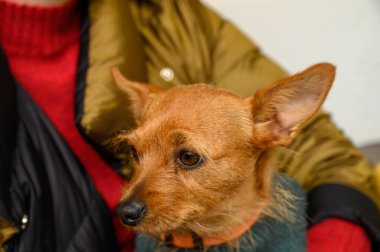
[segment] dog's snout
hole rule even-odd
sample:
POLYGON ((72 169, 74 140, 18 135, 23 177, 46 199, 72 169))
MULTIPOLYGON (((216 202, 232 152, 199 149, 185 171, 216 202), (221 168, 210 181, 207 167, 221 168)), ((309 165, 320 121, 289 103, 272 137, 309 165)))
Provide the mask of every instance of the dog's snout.
POLYGON ((146 212, 146 208, 145 204, 139 201, 137 201, 133 200, 133 201, 120 202, 116 210, 122 222, 127 225, 132 226, 136 226, 138 223, 144 216, 146 212))

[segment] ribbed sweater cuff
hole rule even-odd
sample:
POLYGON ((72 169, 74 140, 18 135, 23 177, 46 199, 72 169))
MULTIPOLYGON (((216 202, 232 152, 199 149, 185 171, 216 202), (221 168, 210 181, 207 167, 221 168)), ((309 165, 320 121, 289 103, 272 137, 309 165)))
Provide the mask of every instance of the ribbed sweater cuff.
POLYGON ((59 52, 77 39, 76 28, 78 24, 79 18, 77 7, 77 0, 73 0, 66 4, 59 6, 47 7, 23 5, 0 0, 0 43, 7 53, 12 55, 33 56, 51 56, 59 52))

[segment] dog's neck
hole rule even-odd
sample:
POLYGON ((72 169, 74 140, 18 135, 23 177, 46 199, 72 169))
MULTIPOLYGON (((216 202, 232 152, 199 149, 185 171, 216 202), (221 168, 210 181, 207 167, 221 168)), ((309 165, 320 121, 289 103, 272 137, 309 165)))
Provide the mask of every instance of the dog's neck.
MULTIPOLYGON (((201 238, 204 246, 211 246, 232 241, 239 237, 249 229, 260 217, 265 206, 265 199, 254 193, 254 180, 250 178, 245 181, 245 183, 238 190, 228 197, 211 211, 201 219, 187 223, 186 228, 171 233, 173 244, 178 247, 184 247, 189 248, 194 247, 194 233, 201 238)), ((163 234, 161 240, 167 239, 167 234, 163 234)))
MULTIPOLYGON (((287 243, 291 248, 295 239, 300 239, 300 237, 292 232, 303 232, 305 226, 303 221, 304 205, 302 190, 297 184, 285 176, 279 175, 273 176, 272 194, 270 200, 265 200, 263 205, 256 204, 254 214, 242 224, 235 227, 228 232, 218 234, 219 240, 209 236, 198 237, 191 233, 176 233, 172 236, 161 236, 161 241, 164 241, 166 245, 171 245, 177 248, 195 248, 201 251, 206 251, 207 247, 225 244, 231 248, 239 248, 241 245, 246 246, 248 243, 256 252, 256 246, 261 246, 269 242, 274 242, 273 247, 276 247, 276 241, 279 237, 274 236, 268 240, 268 234, 273 233, 289 234, 284 236, 290 239, 287 243), (255 231, 265 229, 262 233, 255 231), (275 213, 278 209, 279 213, 275 213)), ((282 247, 279 251, 291 251, 282 247)), ((302 247, 302 242, 298 244, 302 247)))
POLYGON ((201 219, 191 222, 188 226, 191 230, 202 236, 214 236, 223 232, 230 231, 243 224, 256 212, 256 210, 261 203, 261 201, 258 196, 254 192, 254 188, 253 179, 249 178, 245 182, 238 190, 232 193, 232 195, 226 195, 226 198, 217 205, 201 219))

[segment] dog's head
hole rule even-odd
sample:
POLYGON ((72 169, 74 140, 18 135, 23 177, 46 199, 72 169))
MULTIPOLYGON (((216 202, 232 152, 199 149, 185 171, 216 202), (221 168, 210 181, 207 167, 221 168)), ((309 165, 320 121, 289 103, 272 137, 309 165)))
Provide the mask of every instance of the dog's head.
POLYGON ((329 64, 318 64, 296 75, 264 87, 248 98, 243 98, 224 90, 218 89, 210 85, 200 84, 172 88, 165 91, 155 86, 132 82, 126 79, 115 69, 113 73, 117 86, 127 94, 137 125, 131 132, 118 136, 117 140, 128 144, 135 171, 131 181, 124 189, 118 212, 124 224, 132 226, 137 230, 157 235, 163 232, 192 230, 201 233, 206 231, 213 219, 220 213, 220 209, 228 207, 231 212, 240 204, 238 199, 251 200, 253 194, 257 200, 266 198, 272 174, 271 169, 265 166, 267 156, 263 154, 279 146, 285 146, 289 144, 307 121, 318 111, 330 88, 334 78, 335 68, 329 64))

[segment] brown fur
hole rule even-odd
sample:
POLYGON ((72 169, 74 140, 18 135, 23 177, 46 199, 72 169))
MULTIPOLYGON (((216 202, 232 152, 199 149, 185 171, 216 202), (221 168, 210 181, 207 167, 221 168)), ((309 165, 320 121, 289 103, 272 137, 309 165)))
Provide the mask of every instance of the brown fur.
POLYGON ((273 170, 271 166, 271 153, 274 148, 288 145, 306 122, 318 111, 330 88, 334 78, 335 68, 329 64, 318 64, 299 74, 264 87, 246 100, 232 93, 205 84, 177 87, 164 91, 157 87, 132 82, 124 78, 117 70, 113 70, 116 84, 126 93, 132 104, 131 108, 137 122, 138 127, 130 132, 119 135, 117 141, 133 145, 138 152, 139 160, 134 162, 135 174, 129 184, 124 187, 122 201, 133 198, 143 201, 147 206, 147 212, 144 219, 133 229, 158 236, 163 232, 194 232, 201 236, 213 237, 232 230, 246 221, 253 213, 259 204, 267 205, 262 215, 270 215, 279 218, 294 218, 285 211, 293 199, 291 194, 271 185, 273 170), (196 168, 187 170, 177 162, 178 152, 184 149, 194 151, 205 159, 204 163, 196 168))

